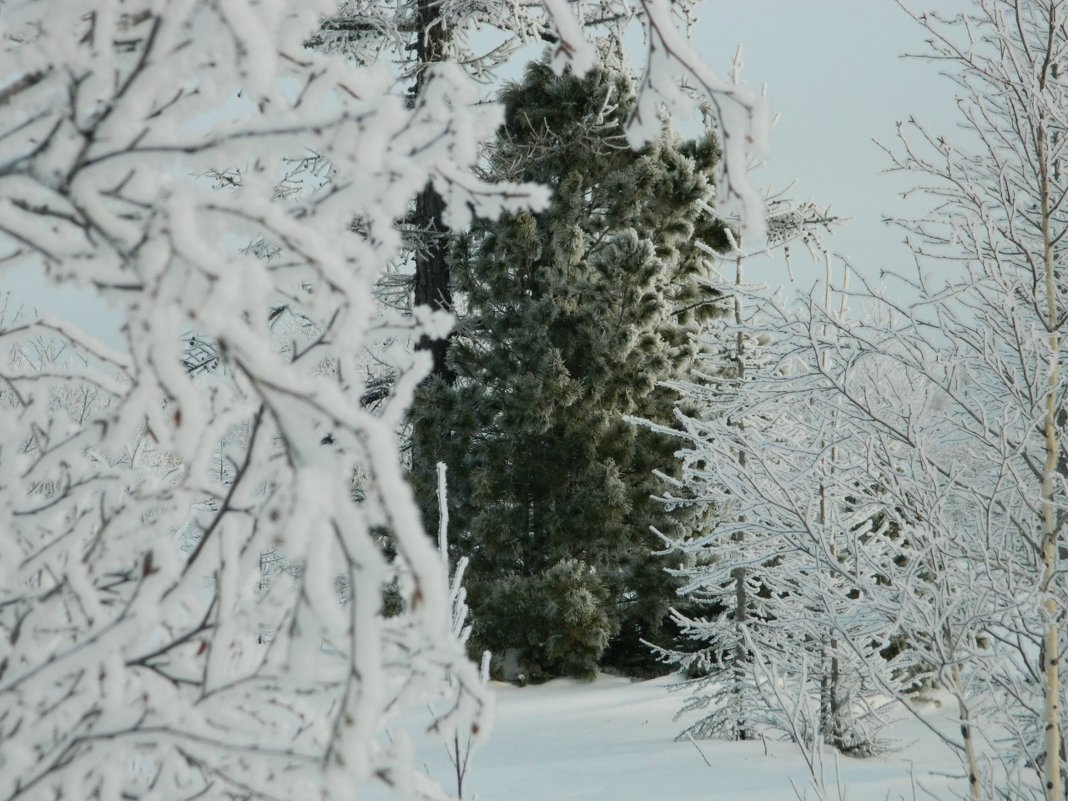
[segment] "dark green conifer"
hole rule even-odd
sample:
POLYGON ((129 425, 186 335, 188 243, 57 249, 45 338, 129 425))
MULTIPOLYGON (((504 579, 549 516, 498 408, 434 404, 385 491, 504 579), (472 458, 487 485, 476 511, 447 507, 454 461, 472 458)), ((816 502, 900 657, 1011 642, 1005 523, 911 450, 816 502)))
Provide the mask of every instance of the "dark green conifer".
MULTIPOLYGON (((696 354, 691 334, 702 319, 718 311, 720 297, 701 283, 708 261, 698 242, 715 249, 725 246, 723 226, 706 212, 713 199, 712 171, 720 154, 712 137, 684 143, 667 130, 658 142, 636 152, 628 147, 623 126, 634 101, 629 79, 601 68, 582 78, 555 74, 540 62, 501 94, 507 117, 490 151, 490 173, 499 180, 539 181, 555 190, 551 205, 541 213, 521 212, 477 225, 454 249, 452 270, 459 323, 447 355, 455 383, 430 382, 414 406, 414 441, 419 465, 449 464, 450 523, 455 549, 471 558, 467 581, 476 646, 502 654, 511 648, 531 673, 584 675, 607 661, 626 668, 650 663, 639 639, 663 641, 667 610, 677 596, 651 527, 678 537, 690 511, 667 508, 652 497, 664 487, 653 471, 676 462, 672 438, 626 421, 627 415, 670 424, 677 396, 659 383, 682 376, 696 354)), ((430 523, 436 520, 432 475, 414 477, 430 523)))

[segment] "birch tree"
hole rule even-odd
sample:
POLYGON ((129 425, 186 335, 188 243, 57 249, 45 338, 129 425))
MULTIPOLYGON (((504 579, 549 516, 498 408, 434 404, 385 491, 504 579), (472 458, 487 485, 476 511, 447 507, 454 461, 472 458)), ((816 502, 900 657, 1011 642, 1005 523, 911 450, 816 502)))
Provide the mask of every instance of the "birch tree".
POLYGON ((961 736, 942 735, 960 753, 970 798, 1065 798, 1063 679, 1059 664, 1065 643, 1065 424, 1061 334, 1066 315, 1061 263, 1066 222, 1063 158, 1066 98, 1061 79, 1068 34, 1064 2, 978 0, 961 16, 914 15, 928 32, 932 58, 958 82, 963 133, 953 142, 912 119, 899 127, 899 146, 888 149, 896 169, 917 176, 934 209, 922 219, 901 221, 917 259, 917 272, 887 289, 865 286, 866 323, 843 326, 814 305, 807 348, 829 355, 815 365, 836 390, 843 416, 856 425, 902 549, 883 579, 863 591, 864 603, 897 619, 908 654, 955 697, 961 736), (826 326, 834 328, 833 350, 814 331, 826 326))
POLYGON ((961 387, 951 396, 957 432, 968 435, 968 451, 991 472, 959 482, 985 503, 987 540, 998 543, 998 578, 1017 591, 997 594, 1001 615, 989 635, 1015 645, 1018 680, 1003 687, 1012 696, 1021 693, 1021 680, 1042 700, 1036 704, 1018 696, 1011 708, 1040 716, 1016 737, 1028 760, 1039 772, 1046 801, 1062 801, 1065 791, 1062 738, 1064 681, 1060 671, 1068 590, 1063 562, 1068 545, 1065 530, 1065 429, 1062 330, 1065 323, 1064 236, 1068 229, 1068 177, 1062 167, 1068 135, 1068 98, 1063 81, 1068 51, 1068 5, 1061 0, 979 0, 954 20, 913 14, 930 35, 931 57, 948 69, 960 88, 959 104, 967 137, 957 143, 935 135, 914 121, 900 127, 901 147, 894 152, 895 167, 927 179, 924 189, 938 203, 934 217, 908 224, 911 244, 920 259, 947 259, 955 268, 944 281, 922 278, 921 288, 929 295, 939 291, 936 322, 949 342, 961 387))
MULTIPOLYGON (((1066 224, 1064 173, 1066 5, 1056 0, 975 0, 966 13, 947 19, 932 13, 913 15, 929 34, 930 57, 958 83, 963 126, 955 142, 912 120, 899 126, 899 147, 889 149, 895 168, 919 177, 916 192, 934 200, 930 215, 903 222, 918 263, 916 274, 886 290, 869 284, 855 294, 864 307, 853 320, 815 299, 802 314, 784 316, 777 332, 793 366, 778 370, 818 403, 832 417, 837 453, 833 473, 815 471, 819 484, 786 505, 783 481, 746 496, 744 483, 769 474, 764 464, 748 465, 717 501, 725 506, 753 496, 793 517, 791 549, 810 556, 835 553, 834 531, 799 522, 832 476, 857 471, 838 499, 852 508, 869 503, 866 519, 878 521, 882 542, 852 551, 869 563, 864 570, 834 571, 850 585, 855 608, 904 643, 903 664, 915 679, 928 674, 955 697, 961 733, 942 736, 960 755, 970 798, 1065 798, 1063 680, 1059 665, 1065 642, 1065 422, 1061 335, 1066 310, 1061 262, 1066 224)), ((795 458, 794 438, 766 441, 764 462, 776 466, 795 458)), ((872 670, 868 676, 892 691, 892 684, 872 670)))

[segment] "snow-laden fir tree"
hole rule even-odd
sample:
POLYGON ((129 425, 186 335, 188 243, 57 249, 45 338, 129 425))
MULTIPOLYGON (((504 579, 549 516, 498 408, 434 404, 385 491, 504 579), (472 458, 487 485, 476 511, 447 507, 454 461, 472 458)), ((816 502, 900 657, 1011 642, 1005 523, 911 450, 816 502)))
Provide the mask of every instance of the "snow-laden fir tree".
MULTIPOLYGON (((879 638, 869 635, 873 620, 840 635, 835 626, 851 600, 852 583, 838 581, 843 548, 872 529, 863 501, 856 497, 844 470, 838 414, 828 403, 829 392, 784 328, 787 313, 772 297, 745 283, 744 266, 751 255, 732 237, 732 251, 719 259, 735 268, 733 278, 714 273, 721 291, 732 295, 733 314, 705 327, 703 355, 685 381, 672 383, 691 408, 677 410, 683 476, 661 500, 670 507, 691 504, 699 511, 694 529, 682 538, 665 537, 671 552, 683 556, 681 595, 697 610, 695 616, 673 611, 682 632, 677 649, 656 649, 661 658, 690 674, 690 698, 679 713, 704 712, 683 734, 748 739, 769 725, 809 745, 824 738, 845 752, 865 752, 874 749, 870 681, 866 684, 850 662, 884 664, 875 654, 879 638), (839 532, 826 550, 808 547, 810 531, 839 532), (858 635, 860 647, 842 639, 858 635)), ((797 204, 771 193, 766 200, 767 236, 755 252, 763 257, 782 250, 789 266, 791 245, 800 241, 818 261, 828 259, 822 237, 838 220, 812 203, 797 204)), ((733 80, 740 81, 740 51, 734 58, 733 80)))
POLYGON ((621 664, 642 659, 638 638, 659 640, 675 584, 649 552, 657 545, 649 526, 680 535, 689 513, 667 510, 650 498, 659 485, 652 471, 667 463, 675 445, 669 437, 629 424, 625 414, 667 422, 676 397, 659 382, 681 376, 697 352, 690 333, 719 307, 720 295, 698 282, 705 269, 702 249, 726 246, 723 226, 702 210, 715 200, 712 175, 720 156, 713 137, 684 142, 669 131, 640 151, 630 149, 623 128, 636 100, 632 83, 620 73, 597 68, 584 78, 555 74, 545 62, 530 65, 522 81, 503 91, 506 120, 490 150, 490 178, 539 182, 553 189, 553 201, 544 212, 517 214, 476 226, 454 251, 454 277, 462 308, 449 362, 458 379, 453 387, 437 382, 416 402, 415 444, 450 465, 450 517, 461 552, 470 555, 468 582, 478 644, 500 654, 514 648, 532 672, 588 674, 603 658, 621 664))

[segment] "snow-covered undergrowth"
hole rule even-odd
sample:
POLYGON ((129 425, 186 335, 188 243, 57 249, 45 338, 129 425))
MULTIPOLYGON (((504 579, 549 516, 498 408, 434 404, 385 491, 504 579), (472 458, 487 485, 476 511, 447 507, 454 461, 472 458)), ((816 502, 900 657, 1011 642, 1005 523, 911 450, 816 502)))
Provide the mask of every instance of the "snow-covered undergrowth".
MULTIPOLYGON (((791 801, 799 796, 816 799, 806 763, 796 745, 776 740, 737 742, 705 740, 694 743, 674 740, 689 720, 673 720, 682 697, 667 690, 679 680, 671 677, 640 682, 612 676, 601 676, 591 683, 562 679, 525 689, 495 682, 496 719, 489 737, 474 751, 465 784, 466 801, 791 801)), ((901 715, 883 731, 889 747, 881 756, 864 759, 838 757, 825 751, 827 801, 924 801, 957 799, 967 789, 956 758, 920 721, 903 710, 901 715)), ((416 761, 447 788, 453 771, 441 742, 416 743, 416 761)), ((916 711, 934 726, 953 727, 951 704, 925 703, 916 711)))

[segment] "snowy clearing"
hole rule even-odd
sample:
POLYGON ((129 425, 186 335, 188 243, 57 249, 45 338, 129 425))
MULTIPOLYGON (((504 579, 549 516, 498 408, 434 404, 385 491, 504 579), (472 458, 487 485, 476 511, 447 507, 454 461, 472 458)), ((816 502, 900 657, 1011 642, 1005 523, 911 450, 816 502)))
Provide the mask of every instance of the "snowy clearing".
MULTIPOLYGON (((563 679, 525 688, 493 682, 497 715, 488 739, 472 754, 463 798, 473 801, 791 801, 797 798, 790 781, 809 799, 815 799, 805 761, 796 745, 779 741, 730 742, 707 740, 696 743, 711 766, 707 766, 693 743, 673 741, 687 720, 672 720, 684 696, 667 690, 679 680, 672 677, 640 682, 613 676, 601 676, 592 683, 563 679)), ((955 756, 911 716, 905 716, 887 727, 888 752, 870 759, 839 758, 842 798, 850 801, 958 798, 967 789, 955 756)), ((449 790, 454 772, 442 744, 428 741, 415 747, 425 770, 449 790)), ((933 724, 953 725, 944 705, 927 704, 923 712, 933 724)), ((826 750, 828 801, 838 801, 833 754, 826 750)))

